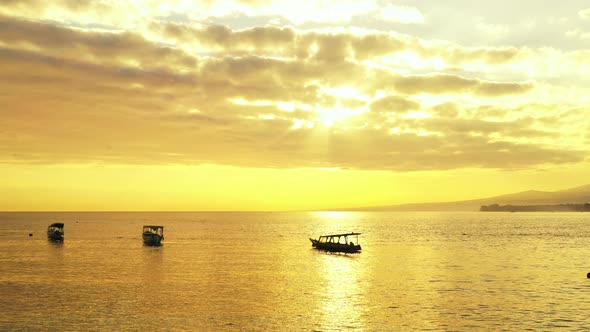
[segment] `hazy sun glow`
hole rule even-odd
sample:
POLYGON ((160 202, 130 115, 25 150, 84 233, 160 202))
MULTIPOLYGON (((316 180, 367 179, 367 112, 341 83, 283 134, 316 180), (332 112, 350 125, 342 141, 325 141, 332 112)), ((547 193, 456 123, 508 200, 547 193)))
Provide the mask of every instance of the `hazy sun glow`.
POLYGON ((343 86, 339 87, 321 87, 321 95, 329 96, 337 100, 333 106, 325 106, 317 105, 315 109, 318 115, 318 120, 326 126, 332 126, 338 122, 344 122, 347 118, 365 113, 368 111, 367 107, 370 97, 363 94, 353 87, 347 86, 343 86), (357 101, 357 107, 347 107, 342 104, 348 99, 357 101))
POLYGON ((326 126, 332 126, 337 122, 341 122, 345 120, 349 117, 358 114, 363 113, 362 109, 361 111, 357 110, 344 108, 339 102, 332 108, 324 108, 318 107, 316 110, 319 116, 318 120, 322 122, 326 126))

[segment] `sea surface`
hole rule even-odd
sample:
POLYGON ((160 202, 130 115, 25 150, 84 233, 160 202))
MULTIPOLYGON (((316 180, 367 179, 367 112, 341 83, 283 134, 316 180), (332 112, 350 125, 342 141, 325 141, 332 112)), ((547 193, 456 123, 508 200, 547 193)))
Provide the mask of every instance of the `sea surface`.
POLYGON ((379 212, 212 212, 72 213, 0 213, 0 331, 442 331, 499 331, 588 330, 590 326, 590 279, 585 278, 590 269, 590 213, 401 213, 379 212), (328 233, 359 231, 362 254, 330 254, 312 249, 309 238, 328 233), (165 238, 163 247, 143 247, 141 232, 143 224, 165 225, 165 238), (48 243, 45 233, 48 224, 59 221, 65 223, 65 243, 48 243))

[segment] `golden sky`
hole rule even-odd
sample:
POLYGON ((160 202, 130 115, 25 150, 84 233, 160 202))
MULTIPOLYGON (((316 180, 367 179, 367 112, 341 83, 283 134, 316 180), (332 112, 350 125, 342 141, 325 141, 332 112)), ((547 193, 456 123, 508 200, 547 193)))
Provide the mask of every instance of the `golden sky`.
POLYGON ((313 1, 227 0, 221 1, 9 0, 0 2, 0 210, 287 210, 363 206, 471 199, 531 189, 554 190, 590 183, 590 5, 585 1, 551 2, 540 7, 538 1, 437 1, 335 0, 313 1))

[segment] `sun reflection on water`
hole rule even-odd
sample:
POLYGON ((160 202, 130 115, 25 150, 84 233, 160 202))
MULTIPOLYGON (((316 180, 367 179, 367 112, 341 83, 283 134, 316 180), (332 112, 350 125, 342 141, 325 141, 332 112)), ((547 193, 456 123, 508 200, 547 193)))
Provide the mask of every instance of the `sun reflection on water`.
POLYGON ((319 267, 321 276, 321 293, 317 295, 319 323, 323 331, 359 329, 366 325, 364 313, 366 306, 366 284, 364 276, 365 273, 361 263, 361 259, 357 256, 339 254, 317 253, 321 255, 319 267))
POLYGON ((317 211, 319 212, 314 212, 321 217, 334 218, 341 218, 350 216, 351 212, 341 211, 317 211))

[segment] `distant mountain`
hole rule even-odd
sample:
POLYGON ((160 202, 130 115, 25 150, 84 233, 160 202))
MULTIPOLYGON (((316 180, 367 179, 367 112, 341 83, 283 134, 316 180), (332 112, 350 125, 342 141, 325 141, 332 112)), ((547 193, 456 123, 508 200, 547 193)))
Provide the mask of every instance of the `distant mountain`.
POLYGON ((344 209, 336 209, 342 211, 478 211, 482 205, 489 205, 493 204, 506 205, 544 205, 567 204, 577 204, 590 203, 590 184, 582 186, 554 192, 532 190, 516 193, 486 198, 461 201, 429 203, 420 203, 396 205, 367 207, 344 209))

